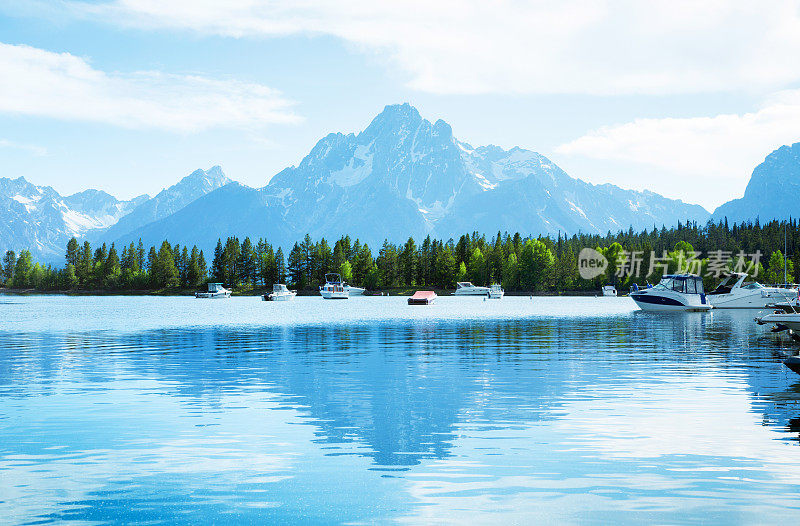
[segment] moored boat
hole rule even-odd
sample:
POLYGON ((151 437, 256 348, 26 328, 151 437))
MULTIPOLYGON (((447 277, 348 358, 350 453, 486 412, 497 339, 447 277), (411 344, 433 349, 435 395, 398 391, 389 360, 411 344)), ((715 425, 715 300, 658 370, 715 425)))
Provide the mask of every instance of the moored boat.
POLYGON ((748 275, 744 273, 731 273, 723 279, 717 287, 707 295, 708 302, 715 308, 730 309, 745 309, 749 308, 760 309, 766 308, 771 304, 787 301, 797 296, 797 289, 782 287, 771 287, 762 285, 756 282, 745 283, 748 275))
POLYGON ((615 297, 619 294, 618 293, 616 289, 613 285, 606 285, 601 288, 603 297, 604 296, 610 296, 615 297))
POLYGON ((500 284, 492 284, 489 288, 487 295, 488 299, 501 299, 504 295, 504 291, 500 284))
POLYGON ((296 291, 289 290, 285 284, 274 284, 272 292, 268 294, 264 294, 261 298, 265 301, 286 301, 293 300, 297 294, 296 291))
POLYGON ((346 283, 343 283, 344 287, 344 288, 347 292, 349 296, 354 296, 358 295, 359 296, 364 294, 365 290, 364 288, 357 287, 350 285, 346 283))
POLYGON ((489 291, 489 287, 480 286, 476 286, 469 282, 458 282, 457 287, 453 294, 456 295, 472 295, 485 296, 489 291))
POLYGON ((653 287, 633 292, 629 295, 642 310, 657 312, 708 311, 713 307, 708 303, 704 291, 702 277, 690 274, 676 274, 674 275, 665 275, 658 284, 653 287))
POLYGON ((430 305, 438 297, 434 291, 416 291, 412 296, 408 298, 408 305, 430 305))
POLYGON ((225 288, 222 283, 207 283, 207 291, 199 291, 194 294, 196 298, 212 299, 225 298, 229 298, 231 294, 231 291, 225 288))
POLYGON ((319 289, 321 296, 325 299, 349 299, 349 292, 345 288, 345 284, 343 283, 339 274, 331 273, 325 275, 326 283, 322 286, 319 289))

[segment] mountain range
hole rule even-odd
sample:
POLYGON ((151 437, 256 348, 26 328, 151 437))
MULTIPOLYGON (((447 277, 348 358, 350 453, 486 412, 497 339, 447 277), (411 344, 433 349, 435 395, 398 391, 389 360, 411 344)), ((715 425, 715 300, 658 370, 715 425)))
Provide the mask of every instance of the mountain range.
MULTIPOLYGON (((0 250, 29 248, 39 260, 61 262, 66 242, 72 235, 96 242, 124 244, 141 239, 149 246, 168 238, 172 243, 196 244, 207 251, 213 249, 217 238, 231 235, 261 237, 287 248, 307 234, 334 239, 348 233, 375 247, 387 239, 394 242, 431 235, 445 239, 474 231, 490 234, 499 231, 552 235, 579 233, 605 234, 610 231, 650 229, 688 220, 704 223, 711 216, 704 208, 648 192, 626 190, 610 184, 593 185, 570 176, 542 154, 516 147, 508 150, 492 145, 475 147, 456 138, 447 122, 426 120, 409 104, 387 106, 361 133, 332 133, 321 139, 299 163, 276 174, 263 188, 252 188, 229 180, 218 166, 194 172, 153 197, 144 195, 125 202, 93 189, 63 198, 50 187, 37 187, 21 178, 0 180, 0 230, 0 250)), ((747 215, 773 186, 783 187, 785 206, 775 213, 792 212, 791 199, 799 194, 796 182, 800 167, 796 145, 776 150, 755 172, 744 198, 723 205, 715 213, 747 215)))
POLYGON ((722 205, 715 210, 712 217, 716 222, 726 219, 731 223, 739 223, 757 218, 763 223, 775 219, 798 218, 800 214, 800 142, 790 146, 785 145, 770 153, 763 162, 754 169, 742 198, 732 200, 722 205))

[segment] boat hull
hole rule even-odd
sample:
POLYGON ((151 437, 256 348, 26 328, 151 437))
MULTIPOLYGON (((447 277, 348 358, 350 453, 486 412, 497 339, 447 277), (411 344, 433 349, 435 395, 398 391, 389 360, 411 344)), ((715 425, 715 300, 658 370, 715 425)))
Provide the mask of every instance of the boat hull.
POLYGON ((800 374, 800 357, 796 356, 793 356, 788 358, 783 362, 789 369, 798 374, 800 374))
POLYGON ((800 331, 800 314, 795 313, 777 312, 776 313, 768 314, 756 319, 757 323, 762 324, 774 324, 777 326, 784 327, 796 332, 800 331))
POLYGON ((295 299, 296 293, 284 294, 274 294, 270 293, 261 297, 265 301, 290 301, 295 299))
POLYGON ((416 291, 415 294, 408 298, 408 305, 429 305, 433 303, 438 296, 432 291, 416 291))
POLYGON ((698 297, 698 301, 691 301, 693 299, 647 293, 633 293, 630 296, 641 310, 651 312, 672 312, 709 311, 712 307, 709 303, 701 303, 698 297))
POLYGON ((349 299, 349 294, 345 291, 327 291, 323 290, 319 292, 323 299, 328 299, 332 300, 337 299, 349 299))
POLYGON ((716 294, 708 296, 708 300, 715 309, 764 309, 777 302, 785 301, 796 298, 796 293, 789 293, 785 295, 772 293, 773 294, 765 295, 760 292, 746 295, 724 294, 716 294))
POLYGON ((230 297, 230 292, 197 292, 194 296, 198 299, 221 299, 230 297))

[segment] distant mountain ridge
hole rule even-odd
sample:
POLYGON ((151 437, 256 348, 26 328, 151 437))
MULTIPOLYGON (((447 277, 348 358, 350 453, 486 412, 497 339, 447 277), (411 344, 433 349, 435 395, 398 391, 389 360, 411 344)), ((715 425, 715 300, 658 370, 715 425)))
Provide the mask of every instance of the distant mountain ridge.
POLYGON ((16 179, 0 178, 0 251, 29 249, 37 259, 46 262, 61 262, 67 241, 72 237, 98 242, 112 242, 117 240, 125 233, 172 214, 198 198, 230 182, 217 165, 208 170, 197 170, 174 185, 162 191, 154 197, 143 195, 127 201, 120 201, 106 192, 90 189, 69 196, 63 197, 51 187, 33 185, 21 177, 16 179))
POLYGON ((784 145, 770 153, 753 171, 749 182, 742 198, 732 200, 720 206, 712 213, 712 219, 717 222, 727 219, 729 223, 740 223, 744 221, 759 219, 762 223, 775 219, 800 218, 800 143, 795 143, 790 146, 784 145))
POLYGON ((73 236, 80 237, 94 230, 103 229, 113 224, 150 197, 143 195, 128 201, 121 201, 102 191, 89 190, 63 197, 50 187, 33 185, 20 176, 16 179, 0 178, 0 248, 4 251, 8 249, 19 250, 28 249, 41 260, 50 261, 62 258, 66 241, 73 236))
MULTIPOLYGON (((508 150, 492 145, 475 147, 454 137, 451 126, 441 119, 431 123, 409 104, 389 105, 360 133, 332 133, 322 138, 298 165, 284 169, 260 189, 231 182, 218 166, 196 171, 154 197, 127 202, 116 215, 103 215, 97 226, 79 232, 65 228, 56 235, 47 232, 12 238, 10 231, 0 234, 0 248, 30 246, 25 240, 46 239, 39 252, 60 255, 70 231, 94 242, 125 244, 140 238, 147 244, 156 244, 167 238, 173 243, 196 244, 209 251, 219 238, 230 235, 262 237, 287 248, 306 234, 333 239, 349 233, 374 247, 385 239, 395 242, 431 235, 445 239, 467 232, 519 231, 526 234, 591 233, 659 227, 687 220, 705 222, 710 214, 701 207, 651 193, 625 190, 613 185, 593 185, 571 177, 543 155, 516 147, 508 150)), ((74 195, 73 206, 92 211, 94 219, 109 206, 117 206, 113 197, 97 190, 74 195)), ((33 229, 50 229, 47 223, 33 229)))
POLYGON ((174 185, 161 191, 154 197, 143 202, 117 221, 107 229, 92 232, 89 237, 99 241, 116 241, 130 232, 175 213, 199 198, 231 182, 229 178, 224 174, 220 166, 214 166, 208 170, 197 169, 174 185))

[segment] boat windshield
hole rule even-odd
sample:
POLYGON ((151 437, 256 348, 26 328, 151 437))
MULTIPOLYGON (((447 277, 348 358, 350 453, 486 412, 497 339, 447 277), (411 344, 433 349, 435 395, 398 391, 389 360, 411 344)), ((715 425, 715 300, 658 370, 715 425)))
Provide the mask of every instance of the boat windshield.
POLYGON ((471 288, 475 286, 470 282, 459 282, 457 284, 459 288, 471 288))
POLYGON ((751 282, 753 283, 747 283, 741 288, 751 290, 765 288, 760 283, 756 282, 751 282))
POLYGON ((703 294, 704 292, 702 278, 695 276, 665 276, 653 289, 665 290, 669 290, 686 294, 703 294))

